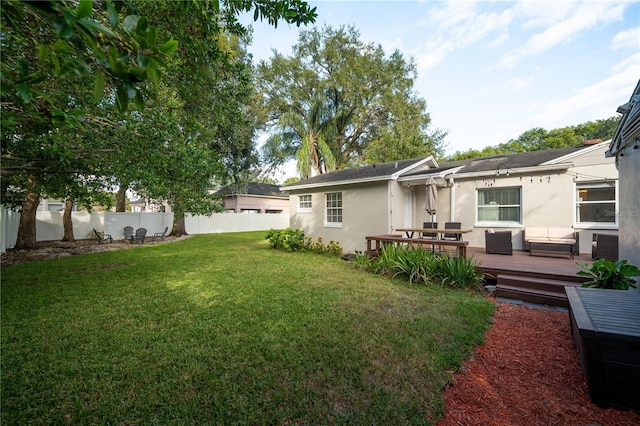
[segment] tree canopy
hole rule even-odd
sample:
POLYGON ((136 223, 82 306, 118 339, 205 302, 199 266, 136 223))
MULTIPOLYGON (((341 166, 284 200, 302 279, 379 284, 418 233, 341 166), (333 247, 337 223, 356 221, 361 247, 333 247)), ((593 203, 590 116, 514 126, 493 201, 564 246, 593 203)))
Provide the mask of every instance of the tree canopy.
POLYGON ((251 127, 246 105, 250 96, 250 79, 238 38, 247 34, 247 29, 236 20, 240 12, 254 10, 254 19, 265 19, 274 26, 280 21, 301 25, 315 20, 315 9, 300 0, 207 0, 187 2, 135 0, 125 1, 51 1, 34 2, 6 0, 1 7, 2 83, 2 203, 22 211, 16 247, 26 248, 35 246, 35 212, 41 196, 52 196, 90 203, 91 194, 118 185, 126 187, 133 184, 159 199, 169 199, 178 205, 176 211, 202 211, 207 204, 206 187, 214 177, 243 164, 251 149, 251 127), (180 191, 182 198, 172 196, 180 191), (184 189, 188 182, 192 191, 184 189))
POLYGON ((612 138, 619 122, 620 117, 613 117, 606 119, 598 120, 573 126, 555 129, 548 131, 542 128, 533 128, 523 133, 519 137, 497 145, 486 147, 481 150, 472 149, 462 152, 458 151, 446 159, 452 161, 469 159, 501 154, 507 154, 557 148, 577 146, 585 140, 600 139, 604 141, 612 138))
POLYGON ((267 161, 276 166, 294 158, 298 160, 298 168, 303 177, 309 176, 311 169, 318 173, 368 162, 390 161, 420 155, 441 155, 443 132, 431 129, 425 101, 417 96, 414 87, 416 68, 412 60, 407 61, 398 50, 387 56, 381 46, 361 41, 355 27, 325 27, 301 31, 290 58, 275 52, 272 59, 259 63, 256 84, 262 103, 262 117, 270 137, 265 145, 263 153, 267 161))

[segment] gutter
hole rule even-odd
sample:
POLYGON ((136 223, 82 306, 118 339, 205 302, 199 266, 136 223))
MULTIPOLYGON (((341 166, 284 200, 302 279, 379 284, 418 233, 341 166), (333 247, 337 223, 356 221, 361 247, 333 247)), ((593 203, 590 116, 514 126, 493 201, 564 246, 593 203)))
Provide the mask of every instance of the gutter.
MULTIPOLYGON (((517 169, 511 168, 505 169, 511 174, 525 174, 538 172, 542 172, 567 169, 573 166, 573 163, 562 163, 560 164, 553 164, 519 168, 517 169)), ((451 173, 446 175, 445 178, 455 177, 456 179, 477 177, 494 176, 496 175, 496 170, 486 170, 484 171, 461 173, 451 173)))

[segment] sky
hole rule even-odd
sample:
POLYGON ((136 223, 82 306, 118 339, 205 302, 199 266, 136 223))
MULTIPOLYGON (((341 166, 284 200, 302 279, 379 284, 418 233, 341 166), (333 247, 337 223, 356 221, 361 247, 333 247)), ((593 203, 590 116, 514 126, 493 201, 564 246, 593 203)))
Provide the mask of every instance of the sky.
MULTIPOLYGON (((616 109, 628 101, 640 77, 640 1, 416 1, 370 1, 307 1, 319 14, 313 27, 330 26, 334 28, 351 25, 359 31, 361 42, 380 44, 388 57, 396 49, 407 59, 414 59, 418 74, 414 88, 417 95, 425 100, 433 127, 447 131, 446 154, 491 146, 506 142, 533 128, 554 129, 617 116, 616 109)), ((246 16, 243 24, 254 26, 253 44, 248 48, 256 62, 272 58, 273 50, 290 57, 291 46, 297 43, 300 28, 280 22, 277 29, 246 16)), ((285 175, 294 176, 290 168, 285 175)))

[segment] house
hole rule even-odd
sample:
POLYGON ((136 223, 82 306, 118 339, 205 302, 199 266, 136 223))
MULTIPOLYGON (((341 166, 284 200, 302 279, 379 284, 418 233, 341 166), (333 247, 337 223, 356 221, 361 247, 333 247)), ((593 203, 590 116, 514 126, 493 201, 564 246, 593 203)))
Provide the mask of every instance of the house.
POLYGON ((289 214, 289 195, 281 191, 279 186, 271 184, 251 182, 244 188, 234 185, 224 187, 216 192, 227 196, 223 199, 225 212, 246 213, 282 213, 289 214))
POLYGON ((640 133, 640 79, 629 101, 629 102, 619 107, 617 111, 622 114, 620 122, 606 154, 608 157, 615 158, 615 163, 619 172, 620 186, 620 206, 617 212, 620 229, 619 240, 619 258, 628 260, 633 265, 640 266, 640 133))
POLYGON ((162 212, 171 213, 172 211, 171 206, 165 201, 159 202, 142 197, 130 202, 131 212, 135 212, 140 213, 140 212, 155 213, 162 212))
POLYGON ((365 236, 397 233, 397 228, 420 227, 431 218, 425 210, 426 195, 425 182, 432 176, 438 185, 435 221, 441 225, 445 222, 462 222, 462 228, 473 230, 465 235, 471 246, 484 247, 484 231, 491 228, 513 231, 513 249, 522 249, 522 231, 527 227, 571 227, 580 232, 580 252, 591 252, 591 237, 594 232, 617 233, 618 174, 614 159, 604 157, 608 142, 588 141, 581 146, 439 163, 432 157, 412 159, 342 170, 316 176, 282 188, 290 193, 290 226, 295 229, 302 229, 308 237, 338 241, 346 252, 366 250, 365 236))

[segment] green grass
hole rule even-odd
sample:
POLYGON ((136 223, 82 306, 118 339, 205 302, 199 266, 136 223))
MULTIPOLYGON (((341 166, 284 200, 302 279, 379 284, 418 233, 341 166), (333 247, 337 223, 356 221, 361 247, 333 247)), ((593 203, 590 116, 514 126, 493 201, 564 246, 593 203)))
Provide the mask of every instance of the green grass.
POLYGON ((483 339, 494 306, 480 295, 433 286, 410 284, 360 271, 340 259, 308 253, 289 253, 269 249, 264 232, 200 235, 175 243, 16 265, 2 271, 1 294, 1 424, 429 424, 443 413, 442 390, 460 364, 483 339))

